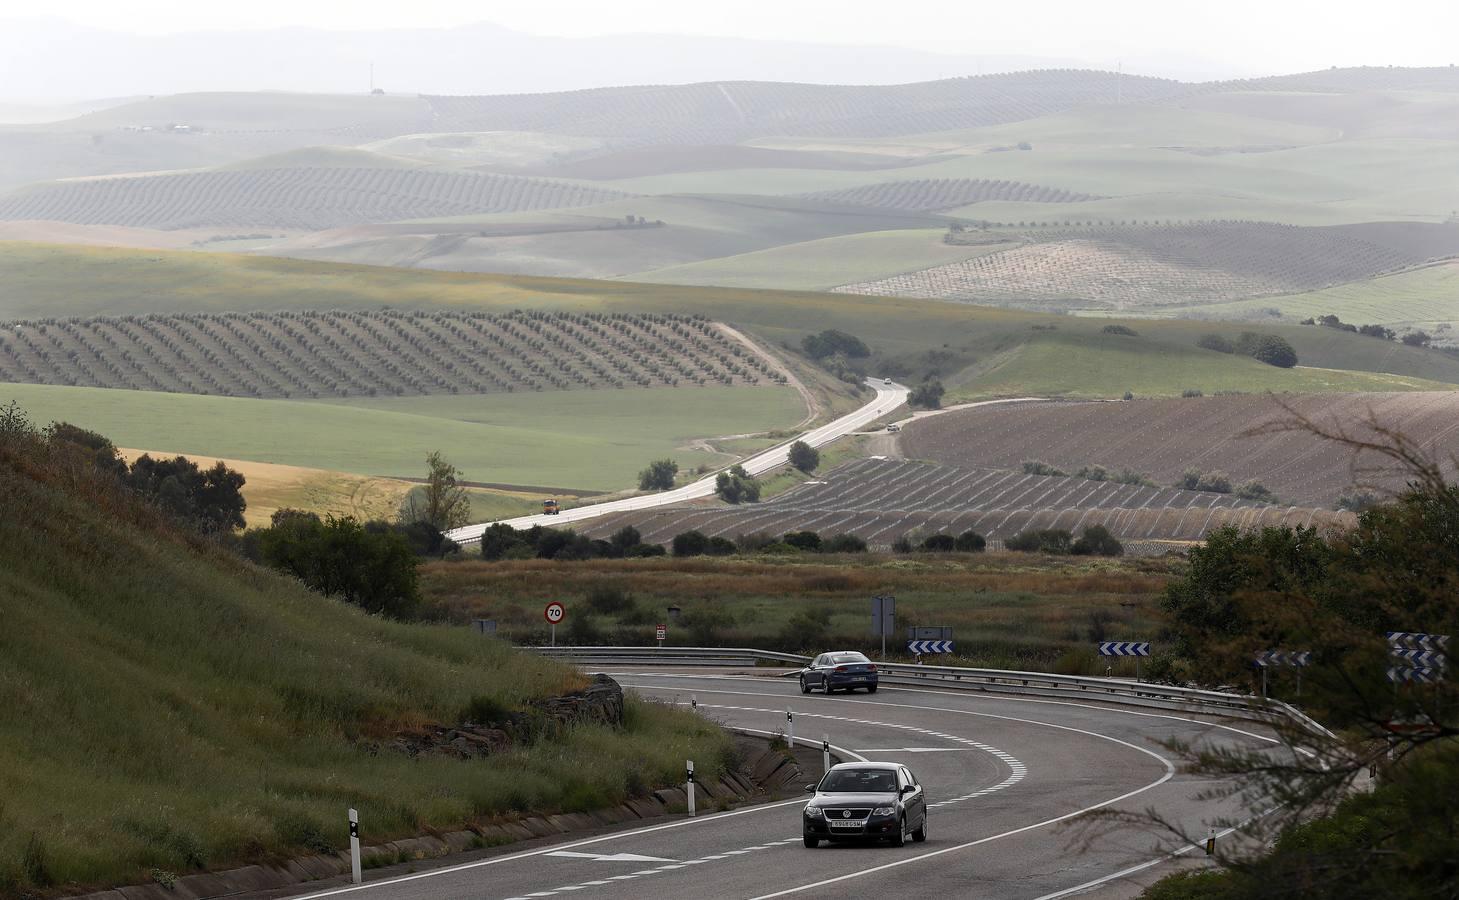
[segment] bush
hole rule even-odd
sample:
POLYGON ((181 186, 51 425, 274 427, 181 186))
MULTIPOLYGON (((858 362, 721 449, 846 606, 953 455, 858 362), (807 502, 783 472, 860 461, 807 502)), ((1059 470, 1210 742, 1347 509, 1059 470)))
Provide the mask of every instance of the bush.
POLYGON ((1021 532, 1006 540, 1005 545, 1007 549, 1022 552, 1038 552, 1052 554, 1068 554, 1072 547, 1072 533, 1061 529, 1042 529, 1021 532))
POLYGON ((986 541, 983 536, 971 530, 967 530, 956 537, 954 549, 960 552, 983 552, 986 547, 986 541))
POLYGON ((666 555, 666 550, 662 545, 656 544, 643 544, 641 543, 628 548, 624 555, 629 558, 637 558, 658 557, 666 555))
POLYGON ((1298 361, 1297 353, 1290 343, 1278 336, 1269 335, 1261 337, 1251 355, 1257 360, 1276 367, 1291 368, 1297 365, 1298 361))
POLYGON ((1341 496, 1335 505, 1336 509, 1360 513, 1380 504, 1380 499, 1374 492, 1363 490, 1350 494, 1345 494, 1341 496))
POLYGON ((703 533, 696 530, 692 530, 676 535, 672 540, 672 552, 674 557, 688 557, 702 555, 707 552, 709 545, 709 540, 703 533))
POLYGON ((1131 401, 1134 399, 1134 395, 1132 391, 1127 390, 1124 394, 1122 398, 1125 401, 1131 401))
POLYGON ((1401 342, 1405 345, 1413 347, 1428 347, 1432 340, 1432 336, 1426 332, 1421 330, 1414 330, 1403 335, 1401 342))
MULTIPOLYGON (((503 523, 493 523, 487 526, 480 539, 479 550, 484 559, 491 561, 507 558, 508 551, 514 548, 529 548, 528 544, 517 530, 503 523)), ((531 554, 535 556, 535 549, 531 554)))
POLYGON ((783 543, 805 552, 819 552, 822 548, 822 541, 818 533, 811 531, 801 531, 784 534, 783 543))
POLYGON ((1128 326, 1116 324, 1105 325, 1101 330, 1103 334, 1136 337, 1138 336, 1138 332, 1128 326))
POLYGON ((1224 473, 1217 471, 1203 474, 1199 469, 1191 468, 1186 470, 1173 486, 1180 489, 1218 493, 1232 493, 1233 489, 1230 478, 1224 473))
POLYGON ((322 521, 317 515, 286 509, 275 512, 271 526, 259 536, 257 545, 264 564, 296 577, 308 587, 327 596, 336 597, 371 612, 395 618, 410 618, 419 605, 417 557, 403 537, 388 527, 370 531, 352 518, 329 517, 322 521))
POLYGON ((1022 471, 1026 474, 1032 475, 1053 476, 1065 476, 1067 473, 1041 461, 1032 460, 1022 462, 1022 471))
POLYGON ((1227 354, 1234 354, 1237 350, 1232 341, 1219 334, 1211 333, 1203 335, 1196 341, 1196 345, 1201 348, 1227 354))
POLYGON ((913 546, 909 536, 904 535, 897 538, 892 544, 891 548, 894 553, 901 554, 907 554, 913 552, 913 546))
POLYGON ((609 544, 616 549, 620 555, 627 555, 630 549, 641 544, 641 534, 634 526, 628 525, 615 532, 609 539, 609 544))
POLYGON ((1236 487, 1235 492, 1240 498, 1271 503, 1275 503, 1277 499, 1273 492, 1257 480, 1249 480, 1236 487))
POLYGON ((1186 389, 1182 391, 1182 398, 1196 398, 1203 397, 1203 391, 1200 389, 1186 389))
POLYGON ((736 464, 727 471, 720 472, 716 478, 716 495, 726 502, 736 504, 743 502, 758 502, 760 496, 761 486, 758 480, 748 474, 740 465, 736 464))
POLYGON ((823 552, 830 553, 862 553, 867 552, 868 546, 865 540, 853 534, 844 533, 833 536, 825 541, 822 548, 823 552))
POLYGON ((788 461, 795 468, 806 473, 814 471, 820 464, 820 452, 803 441, 798 440, 791 445, 788 452, 788 461))
POLYGON ((1123 549, 1122 545, 1102 524, 1085 527, 1079 539, 1074 542, 1070 549, 1074 555, 1095 555, 1112 557, 1122 555, 1123 549))
POLYGON ((586 607, 596 613, 607 615, 615 615, 634 607, 633 597, 617 586, 607 585, 601 585, 590 590, 586 598, 586 607))
POLYGON ((945 393, 945 389, 939 380, 935 378, 929 378, 910 391, 908 399, 909 405, 931 409, 940 408, 942 398, 945 393))
POLYGON ((711 556, 728 556, 733 555, 737 552, 737 548, 734 542, 726 538, 720 536, 710 537, 704 553, 711 556))
POLYGON ((927 537, 921 542, 920 549, 926 552, 952 552, 956 546, 956 540, 952 535, 941 533, 935 533, 927 537))
POLYGON ((813 359, 819 360, 838 354, 852 358, 864 358, 869 356, 871 351, 863 341, 853 335, 834 329, 828 329, 814 335, 809 335, 802 339, 801 345, 804 352, 813 359))
POLYGON ((753 553, 762 551, 768 546, 777 542, 777 538, 769 533, 761 531, 741 534, 735 538, 735 542, 741 553, 753 553))
POLYGON ((829 641, 830 609, 825 607, 815 607, 795 612, 787 621, 780 635, 780 645, 796 650, 806 648, 823 648, 829 641))
POLYGON ((651 490, 660 491, 672 489, 679 470, 678 463, 671 459, 654 460, 639 475, 639 489, 644 490, 651 490))

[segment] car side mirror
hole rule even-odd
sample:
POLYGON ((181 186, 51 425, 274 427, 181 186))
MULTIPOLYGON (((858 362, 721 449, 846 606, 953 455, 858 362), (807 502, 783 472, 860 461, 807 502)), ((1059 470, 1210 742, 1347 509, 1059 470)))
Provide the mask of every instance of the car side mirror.
POLYGON ((811 784, 807 784, 804 789, 804 792, 809 793, 815 793, 817 785, 813 783, 811 784))
POLYGON ((916 785, 906 785, 901 788, 900 794, 904 795, 912 793, 916 790, 916 785))

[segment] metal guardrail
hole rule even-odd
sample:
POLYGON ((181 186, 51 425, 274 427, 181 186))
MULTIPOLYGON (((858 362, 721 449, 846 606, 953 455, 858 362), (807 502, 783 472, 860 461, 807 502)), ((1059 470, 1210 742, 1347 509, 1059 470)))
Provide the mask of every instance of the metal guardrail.
MULTIPOLYGON (((881 681, 892 684, 935 685, 988 692, 1035 695, 1043 697, 1091 700, 1187 712, 1210 713, 1261 721, 1286 718, 1320 738, 1333 739, 1331 732, 1289 704, 1254 696, 1119 679, 1008 670, 877 662, 881 681)), ((811 657, 748 648, 640 647, 523 647, 539 654, 578 663, 695 666, 755 665, 763 661, 803 667, 811 662, 811 657)))

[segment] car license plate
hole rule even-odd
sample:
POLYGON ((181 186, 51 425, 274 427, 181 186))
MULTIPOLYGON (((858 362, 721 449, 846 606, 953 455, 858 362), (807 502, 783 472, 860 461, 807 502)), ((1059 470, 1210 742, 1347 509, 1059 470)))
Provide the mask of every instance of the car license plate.
POLYGON ((828 824, 834 828, 860 828, 865 823, 861 820, 836 820, 828 819, 828 824))
POLYGON ((863 676, 856 676, 851 680, 858 681, 865 681, 867 677, 863 676))

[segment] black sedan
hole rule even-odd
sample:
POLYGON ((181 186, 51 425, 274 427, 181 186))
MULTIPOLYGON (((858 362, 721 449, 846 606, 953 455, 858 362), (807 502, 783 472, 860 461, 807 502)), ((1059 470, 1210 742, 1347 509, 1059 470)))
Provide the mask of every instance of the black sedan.
POLYGON ((922 787, 908 768, 898 763, 846 763, 833 766, 817 784, 807 786, 806 790, 815 794, 802 813, 804 845, 808 848, 818 847, 821 841, 887 840, 894 846, 902 846, 909 835, 914 842, 925 842, 927 831, 927 801, 922 787))
POLYGON ((806 668, 799 673, 799 680, 802 693, 809 693, 814 688, 819 688, 828 694, 838 689, 852 690, 863 687, 870 693, 875 693, 878 686, 877 667, 862 653, 850 651, 822 653, 806 668))

